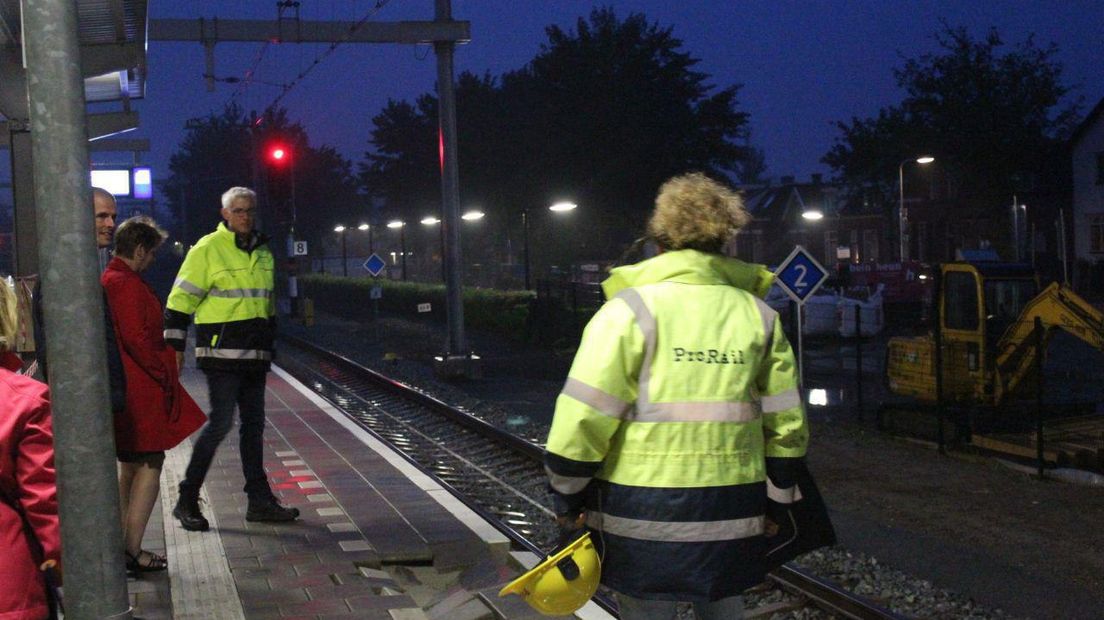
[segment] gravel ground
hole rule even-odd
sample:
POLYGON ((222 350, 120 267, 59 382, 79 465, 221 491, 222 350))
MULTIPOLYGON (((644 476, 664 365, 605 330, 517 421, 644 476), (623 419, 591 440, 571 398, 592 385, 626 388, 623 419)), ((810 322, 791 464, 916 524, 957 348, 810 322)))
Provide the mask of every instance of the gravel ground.
MULTIPOLYGON (((931 446, 888 436, 851 422, 853 417, 837 410, 835 415, 811 415, 810 465, 832 514, 841 544, 803 557, 802 563, 826 578, 847 585, 906 616, 932 618, 1104 618, 1104 489, 1036 478, 998 460, 966 454, 939 455, 931 446)), ((570 365, 572 351, 549 351, 469 332, 470 346, 484 358, 484 379, 451 383, 435 380, 429 362, 447 342, 443 326, 388 317, 361 324, 322 315, 310 329, 285 320, 280 329, 307 338, 402 381, 410 383, 536 441, 543 441, 554 403, 570 365)))

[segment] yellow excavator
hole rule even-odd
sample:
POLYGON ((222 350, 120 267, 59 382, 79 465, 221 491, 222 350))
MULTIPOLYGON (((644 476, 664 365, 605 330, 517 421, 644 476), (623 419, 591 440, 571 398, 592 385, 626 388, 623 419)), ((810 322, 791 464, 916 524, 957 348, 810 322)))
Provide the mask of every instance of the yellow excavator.
MULTIPOLYGON (((952 262, 940 265, 933 297, 942 338, 943 395, 945 402, 964 405, 999 406, 1019 389, 1034 384, 1032 369, 1039 363, 1035 335, 1035 318, 1042 319, 1044 349, 1055 329, 1062 329, 1104 351, 1104 315, 1066 286, 1054 282, 1038 292, 1038 277, 1030 266, 1017 264, 952 262)), ((935 360, 935 339, 930 335, 892 338, 888 344, 886 370, 888 386, 893 393, 929 402, 936 401, 935 360)))

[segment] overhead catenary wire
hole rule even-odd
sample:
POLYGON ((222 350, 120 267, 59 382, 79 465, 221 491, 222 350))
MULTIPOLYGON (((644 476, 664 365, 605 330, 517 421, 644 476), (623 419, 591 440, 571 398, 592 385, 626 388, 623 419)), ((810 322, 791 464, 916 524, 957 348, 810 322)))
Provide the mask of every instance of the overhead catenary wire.
POLYGON ((325 50, 319 55, 289 83, 284 88, 282 92, 276 96, 270 104, 266 106, 264 112, 266 113, 276 108, 286 95, 292 91, 311 71, 327 58, 342 44, 350 40, 356 32, 390 2, 390 0, 377 0, 371 9, 349 29, 344 38, 329 44, 325 50))
POLYGON ((247 69, 231 96, 228 103, 232 104, 239 96, 244 95, 249 86, 253 83, 255 74, 267 51, 272 42, 266 41, 259 47, 257 52, 249 69, 247 69))

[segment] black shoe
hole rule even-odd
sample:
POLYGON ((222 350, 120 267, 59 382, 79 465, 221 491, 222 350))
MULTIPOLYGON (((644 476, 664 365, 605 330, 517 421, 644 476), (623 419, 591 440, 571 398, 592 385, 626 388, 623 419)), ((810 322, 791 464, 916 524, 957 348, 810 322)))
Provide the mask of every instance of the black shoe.
POLYGON ((209 530, 209 523, 200 511, 197 498, 187 498, 182 495, 179 499, 173 511, 173 516, 179 520, 184 530, 191 531, 205 531, 209 530))
POLYGON ((246 521, 257 522, 286 522, 293 521, 299 517, 300 512, 297 508, 281 506, 276 498, 270 498, 265 500, 255 501, 250 501, 246 516, 246 521))

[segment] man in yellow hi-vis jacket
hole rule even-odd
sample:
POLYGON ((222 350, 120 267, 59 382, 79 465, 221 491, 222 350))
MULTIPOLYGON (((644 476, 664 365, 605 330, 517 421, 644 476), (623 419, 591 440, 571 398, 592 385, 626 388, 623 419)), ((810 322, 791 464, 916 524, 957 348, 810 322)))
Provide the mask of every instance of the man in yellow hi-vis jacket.
POLYGON ((590 528, 602 554, 602 582, 617 593, 623 618, 674 618, 676 602, 693 602, 699 619, 740 618, 743 612, 742 590, 764 580, 768 497, 782 504, 793 500, 792 464, 805 455, 808 435, 792 351, 776 313, 762 300, 774 277, 767 269, 722 256, 721 247, 749 218, 738 195, 703 175, 691 174, 672 178, 660 190, 648 229, 662 253, 637 264, 615 269, 603 284, 608 300, 588 325, 556 408, 547 443, 546 463, 559 524, 590 528))
POLYGON ((195 350, 197 365, 206 375, 211 409, 208 422, 196 440, 173 513, 187 531, 206 531, 210 526, 198 507, 199 492, 219 444, 233 426, 235 406, 241 417, 240 450, 248 504, 248 521, 291 521, 299 517, 298 509, 281 506, 273 494, 263 466, 264 398, 267 371, 271 365, 275 335, 274 258, 267 245, 267 237, 254 229, 257 205, 256 194, 246 187, 233 187, 223 194, 221 214, 224 220, 214 232, 202 237, 187 254, 168 297, 165 313, 165 340, 177 351, 178 365, 182 365, 187 327, 194 317, 196 336, 195 350))

